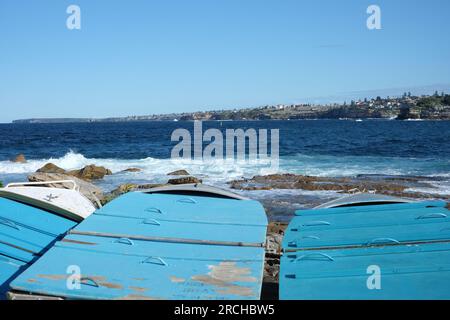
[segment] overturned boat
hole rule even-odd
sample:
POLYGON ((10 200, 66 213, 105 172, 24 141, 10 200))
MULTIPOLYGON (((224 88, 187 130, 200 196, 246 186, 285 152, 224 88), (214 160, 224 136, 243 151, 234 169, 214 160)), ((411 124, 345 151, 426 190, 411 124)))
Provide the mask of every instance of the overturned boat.
POLYGON ((52 187, 46 187, 50 182, 36 183, 18 183, 10 184, 0 190, 0 299, 4 298, 10 282, 13 279, 35 261, 71 228, 90 215, 96 210, 95 206, 79 192, 78 186, 72 181, 52 181, 51 183, 63 183, 72 185, 72 189, 63 189, 52 187))
POLYGON ((396 197, 372 193, 362 192, 356 192, 356 193, 333 200, 320 205, 315 207, 314 209, 323 209, 343 207, 363 206, 374 205, 395 204, 406 203, 410 203, 415 201, 407 199, 396 197))
POLYGON ((128 193, 114 200, 69 231, 65 237, 55 243, 51 249, 10 284, 9 299, 183 299, 187 300, 208 299, 220 300, 227 299, 260 299, 263 274, 267 217, 260 203, 223 190, 198 184, 166 187, 128 193))
POLYGON ((416 299, 450 299, 450 214, 445 201, 432 201, 416 202, 378 195, 360 193, 330 202, 312 210, 298 210, 288 227, 282 244, 283 252, 280 267, 280 284, 279 291, 280 299, 291 300, 337 300, 370 299, 374 300, 387 299, 393 300, 416 299))

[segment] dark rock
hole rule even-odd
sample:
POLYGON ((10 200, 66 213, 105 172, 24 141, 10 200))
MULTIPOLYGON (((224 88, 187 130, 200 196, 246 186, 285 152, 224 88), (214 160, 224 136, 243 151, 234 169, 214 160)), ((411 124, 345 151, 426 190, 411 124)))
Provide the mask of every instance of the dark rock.
POLYGON ((367 178, 362 179, 346 177, 348 178, 317 177, 289 174, 275 174, 277 175, 256 176, 251 179, 237 180, 229 182, 231 188, 245 190, 257 190, 280 189, 300 189, 310 191, 333 191, 348 192, 357 189, 361 191, 374 190, 378 192, 395 193, 402 193, 408 186, 396 182, 383 181, 367 178))
POLYGON ((154 188, 159 187, 167 186, 167 184, 143 184, 141 185, 137 184, 133 184, 129 183, 131 184, 123 184, 118 187, 112 191, 105 195, 105 199, 104 203, 107 203, 122 195, 132 191, 139 190, 145 190, 154 188))
POLYGON ((128 168, 128 169, 121 171, 124 172, 128 172, 132 173, 136 172, 140 172, 143 170, 139 168, 128 168))
POLYGON ((408 191, 411 187, 430 188, 434 187, 430 184, 422 181, 431 179, 415 177, 411 179, 400 177, 396 178, 387 176, 389 177, 372 176, 368 175, 352 177, 319 177, 290 174, 274 174, 276 175, 256 176, 250 179, 235 180, 228 183, 232 189, 247 190, 247 191, 276 189, 293 190, 298 189, 310 191, 335 191, 339 193, 344 193, 365 192, 372 191, 378 194, 408 198, 437 199, 446 199, 446 195, 408 191))
POLYGON ((195 184, 202 183, 202 180, 195 177, 189 176, 187 177, 178 178, 170 179, 168 182, 168 184, 174 185, 185 184, 195 184))
POLYGON ((184 170, 179 170, 172 172, 171 172, 166 175, 175 176, 187 176, 191 175, 187 171, 183 169, 184 170))
POLYGON ((279 222, 270 222, 268 226, 268 228, 267 233, 270 234, 272 233, 279 234, 283 235, 286 228, 287 228, 288 224, 289 223, 279 222))
POLYGON ((281 244, 283 239, 283 235, 282 234, 274 233, 269 233, 266 238, 266 252, 272 254, 280 254, 281 252, 281 244))
POLYGON ((137 185, 136 189, 140 190, 144 190, 160 187, 169 186, 169 184, 144 184, 140 185, 137 185))
POLYGON ((36 171, 36 172, 41 173, 59 173, 63 174, 67 172, 63 169, 57 166, 52 163, 48 163, 41 168, 36 171))
POLYGON ((110 170, 103 167, 99 167, 94 165, 90 165, 78 170, 74 170, 66 173, 86 181, 102 179, 107 175, 111 175, 112 173, 110 170))
POLYGON ((25 163, 27 162, 25 156, 22 154, 17 155, 15 158, 14 157, 11 161, 15 163, 25 163))
POLYGON ((104 204, 105 204, 113 200, 118 197, 131 191, 136 189, 138 185, 134 184, 123 184, 118 187, 107 194, 105 196, 104 204))
POLYGON ((123 184, 121 185, 112 191, 111 192, 110 194, 116 197, 117 197, 124 194, 129 192, 137 188, 137 185, 135 184, 123 184))

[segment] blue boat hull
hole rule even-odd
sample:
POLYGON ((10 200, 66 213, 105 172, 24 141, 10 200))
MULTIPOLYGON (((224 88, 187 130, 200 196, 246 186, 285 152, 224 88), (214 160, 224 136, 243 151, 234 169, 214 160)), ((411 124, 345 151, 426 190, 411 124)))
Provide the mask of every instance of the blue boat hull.
POLYGON ((71 228, 76 225, 76 222, 70 220, 40 209, 8 199, 0 198, 0 299, 4 299, 9 286, 9 283, 46 251, 71 228))
POLYGON ((11 287, 15 292, 73 299, 181 299, 186 300, 209 299, 219 300, 232 299, 260 299, 265 252, 264 248, 267 220, 264 210, 258 202, 249 200, 239 200, 200 196, 186 196, 174 194, 158 194, 130 193, 115 200, 78 225, 62 240, 57 242, 55 246, 11 283, 11 287), (72 270, 79 270, 75 275, 72 270))
POLYGON ((450 299, 450 215, 445 202, 424 202, 416 203, 299 211, 288 227, 283 244, 284 255, 281 260, 279 299, 293 300, 338 299, 401 299, 450 299))

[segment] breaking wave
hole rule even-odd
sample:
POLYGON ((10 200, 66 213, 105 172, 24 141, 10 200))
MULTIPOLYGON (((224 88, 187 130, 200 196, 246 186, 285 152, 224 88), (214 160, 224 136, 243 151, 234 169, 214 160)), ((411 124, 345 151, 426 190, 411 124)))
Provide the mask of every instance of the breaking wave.
POLYGON ((62 157, 34 160, 30 160, 25 163, 14 163, 10 161, 0 161, 0 174, 25 174, 33 172, 50 162, 66 170, 72 170, 81 168, 87 165, 93 164, 106 167, 114 173, 119 173, 129 168, 139 168, 144 173, 153 174, 170 172, 181 168, 189 171, 193 174, 214 176, 218 175, 232 177, 286 172, 318 176, 350 176, 361 174, 406 175, 437 176, 449 177, 450 165, 449 160, 384 157, 351 156, 309 155, 300 154, 280 158, 280 167, 276 170, 270 168, 269 160, 245 161, 240 162, 225 160, 200 161, 196 160, 147 158, 141 159, 117 159, 87 158, 82 154, 70 151, 62 157))

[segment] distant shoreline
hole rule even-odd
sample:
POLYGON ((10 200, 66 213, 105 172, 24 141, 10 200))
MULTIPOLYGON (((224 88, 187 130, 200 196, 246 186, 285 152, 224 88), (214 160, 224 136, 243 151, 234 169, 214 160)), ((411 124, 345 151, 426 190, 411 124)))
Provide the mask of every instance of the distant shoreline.
POLYGON ((414 96, 407 92, 401 97, 391 97, 359 100, 341 104, 318 105, 306 104, 284 105, 269 105, 253 108, 175 113, 120 117, 96 118, 35 118, 15 120, 11 123, 17 124, 24 123, 28 124, 37 123, 105 123, 128 122, 171 121, 256 121, 261 120, 265 121, 272 120, 370 120, 450 120, 450 95, 444 93, 438 94, 437 92, 431 96, 414 96))
POLYGON ((439 122, 450 121, 450 119, 403 119, 405 120, 382 118, 369 118, 349 119, 327 118, 323 118, 319 119, 267 119, 263 120, 257 119, 247 119, 225 120, 180 120, 176 121, 172 120, 136 120, 132 121, 128 120, 106 121, 76 121, 68 119, 61 121, 55 121, 56 119, 40 119, 38 122, 33 119, 27 120, 14 120, 13 122, 5 123, 0 123, 1 125, 16 124, 87 124, 112 123, 124 124, 122 123, 138 123, 161 122, 192 122, 196 121, 213 122, 249 122, 278 121, 347 121, 358 122, 358 120, 367 121, 383 121, 406 122, 439 122))

